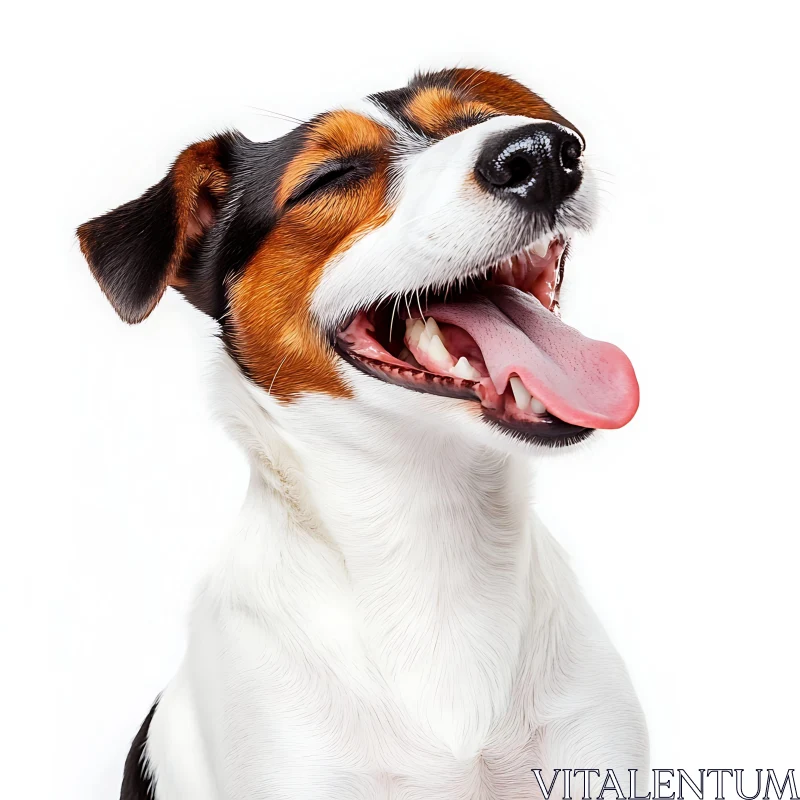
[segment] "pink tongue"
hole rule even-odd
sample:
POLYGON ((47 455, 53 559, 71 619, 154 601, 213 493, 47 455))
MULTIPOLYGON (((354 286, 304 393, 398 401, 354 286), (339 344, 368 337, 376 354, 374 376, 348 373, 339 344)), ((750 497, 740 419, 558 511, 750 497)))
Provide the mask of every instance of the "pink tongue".
POLYGON ((614 345, 590 339, 562 322, 531 295, 515 288, 503 286, 485 290, 490 299, 480 296, 470 303, 434 305, 427 312, 439 322, 456 325, 469 333, 481 349, 488 371, 498 393, 504 393, 510 376, 517 374, 530 393, 545 404, 549 412, 563 421, 579 426, 597 428, 619 428, 628 423, 638 409, 639 387, 632 366, 626 355, 614 345))

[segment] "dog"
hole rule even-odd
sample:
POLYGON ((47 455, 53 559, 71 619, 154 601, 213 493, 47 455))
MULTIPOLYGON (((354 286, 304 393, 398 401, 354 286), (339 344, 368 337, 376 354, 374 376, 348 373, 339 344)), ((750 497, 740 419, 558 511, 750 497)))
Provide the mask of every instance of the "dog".
MULTIPOLYGON (((420 800, 540 797, 563 769, 614 769, 617 775, 649 768, 645 720, 624 666, 583 597, 564 555, 529 507, 530 455, 583 442, 596 429, 619 429, 636 414, 640 392, 631 363, 616 346, 587 338, 560 320, 559 297, 570 240, 592 226, 596 196, 581 131, 539 96, 509 77, 483 70, 453 69, 414 76, 408 85, 320 115, 273 141, 253 142, 229 131, 184 149, 164 178, 141 196, 79 227, 81 250, 103 292, 125 323, 142 322, 170 286, 218 323, 221 344, 213 385, 225 424, 247 454, 252 476, 241 516, 197 595, 185 660, 142 724, 125 764, 122 800, 420 800)), ((579 780, 563 796, 584 796, 579 780)))

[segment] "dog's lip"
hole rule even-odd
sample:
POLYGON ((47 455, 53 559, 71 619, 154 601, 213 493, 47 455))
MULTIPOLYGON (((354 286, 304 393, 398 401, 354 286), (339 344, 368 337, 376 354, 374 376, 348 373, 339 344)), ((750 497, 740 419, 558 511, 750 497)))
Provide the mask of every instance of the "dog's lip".
MULTIPOLYGON (((569 251, 570 237, 568 233, 557 232, 540 238, 532 243, 496 260, 490 267, 477 267, 465 271, 463 281, 466 282, 480 279, 500 285, 514 285, 514 280, 520 280, 523 288, 533 294, 557 316, 560 316, 559 297, 561 283, 563 279, 563 264, 569 251), (525 276, 521 275, 519 270, 520 260, 535 258, 542 259, 552 259, 554 269, 546 275, 543 270, 532 270, 533 275, 525 276)), ((432 287, 420 286, 403 294, 410 303, 398 306, 398 315, 403 318, 412 314, 407 310, 413 307, 419 308, 419 297, 432 287)), ((347 329, 364 309, 355 309, 345 316, 330 333, 331 345, 335 344, 341 333, 347 329)))
POLYGON ((517 439, 546 447, 555 448, 564 447, 584 441, 595 432, 594 428, 573 425, 549 414, 545 415, 541 422, 520 424, 492 414, 484 409, 482 413, 487 422, 496 428, 511 435, 517 439))
POLYGON ((480 384, 476 381, 465 380, 406 367, 402 368, 377 359, 371 359, 353 352, 345 347, 338 341, 333 341, 333 347, 341 358, 369 376, 412 391, 455 399, 470 401, 481 406, 481 414, 486 422, 496 429, 510 435, 516 439, 549 448, 565 447, 586 440, 595 429, 570 424, 548 413, 542 415, 535 421, 513 419, 483 406, 479 392, 480 384))
POLYGON ((436 394, 461 399, 467 399, 480 402, 480 397, 477 390, 478 382, 447 375, 442 375, 422 369, 417 369, 406 364, 402 365, 381 359, 369 357, 354 351, 337 339, 333 343, 334 348, 340 357, 367 373, 390 383, 419 392, 436 394))

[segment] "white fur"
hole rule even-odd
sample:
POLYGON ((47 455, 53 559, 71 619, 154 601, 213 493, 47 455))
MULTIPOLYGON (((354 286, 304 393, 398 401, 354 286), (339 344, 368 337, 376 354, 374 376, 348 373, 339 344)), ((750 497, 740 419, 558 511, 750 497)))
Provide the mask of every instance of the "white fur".
MULTIPOLYGON (((354 395, 346 400, 314 394, 283 404, 246 380, 228 356, 221 355, 214 385, 225 424, 247 452, 253 471, 245 506, 196 602, 185 662, 160 699, 145 752, 159 800, 433 800, 537 797, 532 769, 580 768, 647 769, 647 737, 641 712, 622 663, 580 593, 561 550, 530 510, 527 449, 481 423, 474 403, 418 394, 374 380, 342 362, 338 368, 354 395)), ((485 264, 514 242, 502 205, 470 188, 466 177, 477 148, 489 132, 530 121, 503 116, 417 152, 410 146, 392 220, 327 267, 312 306, 324 326, 339 321, 357 305, 452 276, 463 263, 485 264)))
POLYGON ((398 135, 396 147, 402 154, 394 190, 393 212, 388 222, 364 236, 337 259, 329 263, 314 298, 313 309, 323 326, 330 327, 358 309, 390 296, 411 292, 422 286, 440 287, 477 273, 543 235, 561 233, 568 237, 577 229, 588 229, 594 217, 594 186, 591 170, 584 164, 584 180, 575 195, 562 204, 554 231, 521 224, 518 210, 480 188, 471 175, 482 146, 492 134, 528 125, 537 120, 526 117, 498 116, 422 148, 415 137, 398 135))

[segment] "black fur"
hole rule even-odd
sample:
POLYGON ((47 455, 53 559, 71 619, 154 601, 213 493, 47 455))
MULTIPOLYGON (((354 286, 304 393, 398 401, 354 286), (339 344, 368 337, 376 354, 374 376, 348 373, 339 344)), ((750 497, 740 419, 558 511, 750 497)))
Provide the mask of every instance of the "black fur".
POLYGON ((146 774, 143 762, 144 751, 151 722, 157 706, 157 701, 151 709, 135 737, 125 763, 121 789, 120 800, 154 800, 154 785, 150 777, 146 774))
MULTIPOLYGON (((226 280, 244 267, 279 218, 280 211, 274 203, 275 192, 286 166, 302 145, 309 126, 303 125, 279 139, 264 143, 252 142, 236 131, 216 136, 220 166, 229 179, 225 198, 216 200, 207 196, 206 201, 213 202, 215 221, 200 241, 193 243, 181 267, 182 286, 177 287, 191 303, 214 319, 221 320, 227 309, 226 280)), ((122 318, 129 323, 139 322, 151 311, 165 289, 177 235, 177 208, 171 173, 138 198, 82 225, 77 232, 95 277, 122 318)))
POLYGON ((383 108, 410 130, 422 137, 426 136, 425 131, 410 117, 405 112, 405 107, 413 98, 416 92, 411 86, 398 89, 381 92, 370 95, 368 99, 374 102, 383 108))
POLYGON ((175 196, 172 190, 171 177, 167 176, 149 189, 142 196, 123 205, 103 216, 90 221, 79 228, 82 245, 97 280, 122 318, 127 322, 138 322, 147 315, 162 292, 165 275, 174 250, 177 231, 175 196))
POLYGON ((453 88, 460 73, 459 69, 450 68, 432 72, 419 72, 415 74, 409 84, 409 88, 415 90, 434 88, 451 89, 453 88))
POLYGON ((217 221, 202 244, 189 286, 181 290, 192 303, 214 319, 221 320, 227 310, 226 283, 243 269, 280 217, 282 210, 275 204, 275 194, 286 167, 301 148, 308 130, 308 125, 303 125, 280 138, 267 142, 252 142, 239 133, 228 134, 229 172, 229 185, 226 198, 219 210, 217 221))

